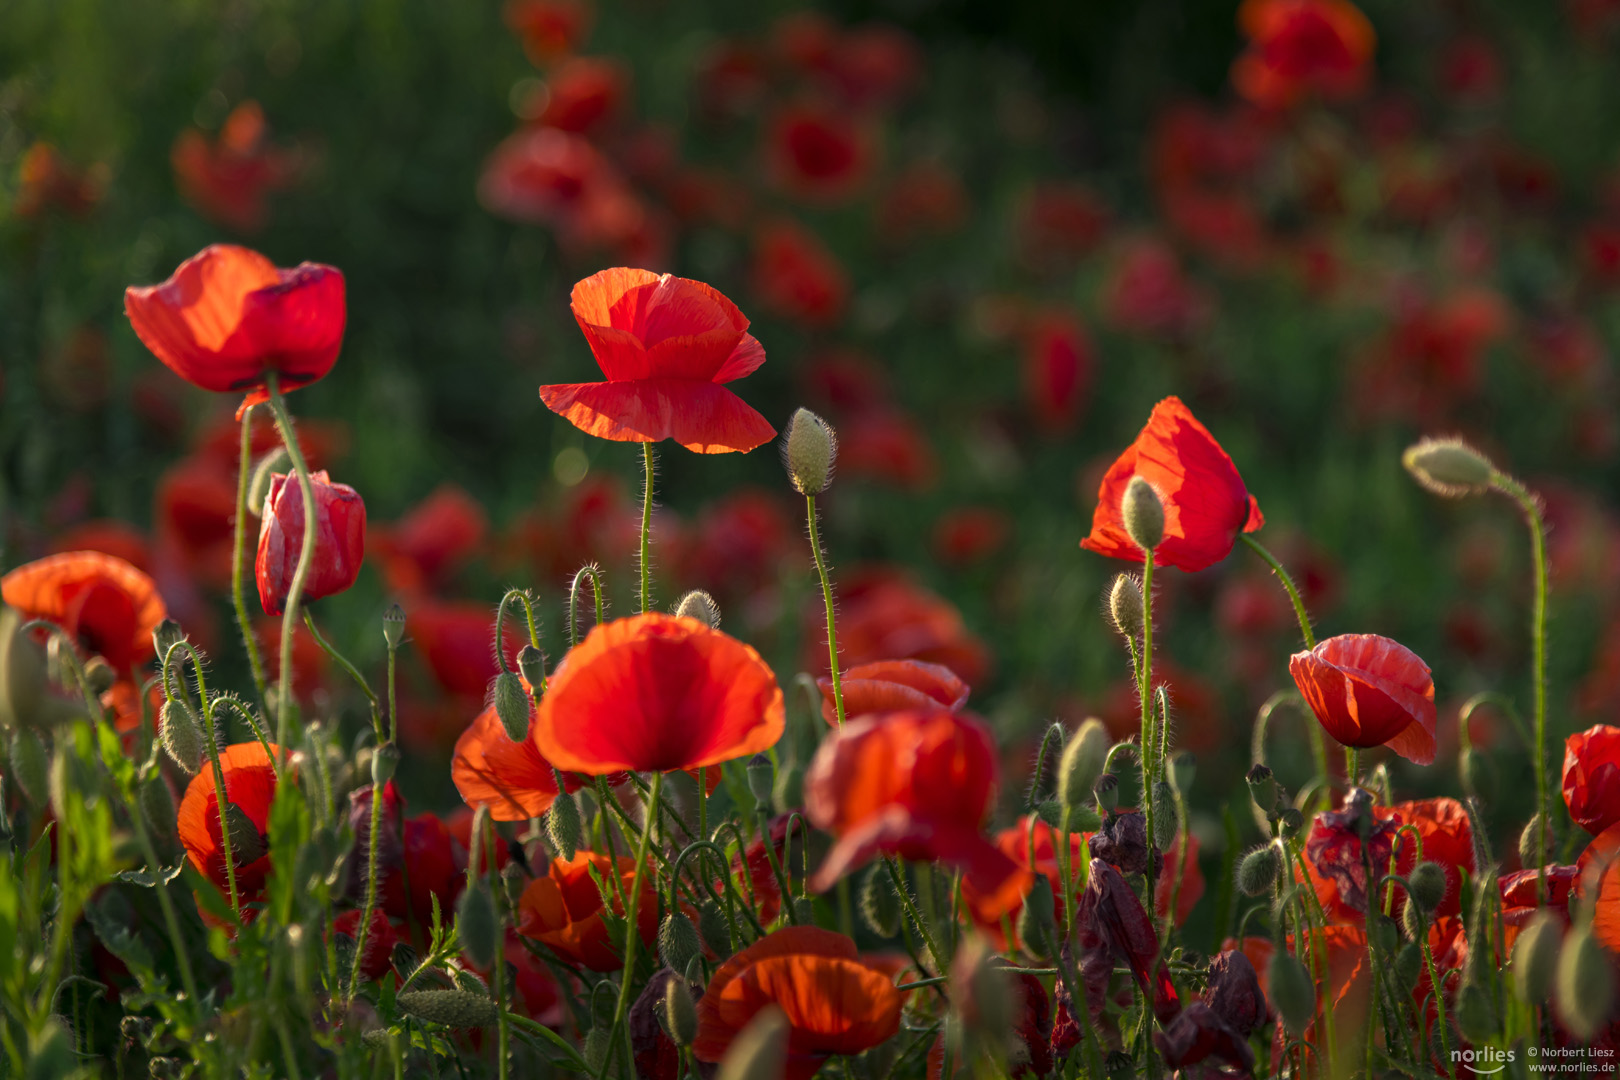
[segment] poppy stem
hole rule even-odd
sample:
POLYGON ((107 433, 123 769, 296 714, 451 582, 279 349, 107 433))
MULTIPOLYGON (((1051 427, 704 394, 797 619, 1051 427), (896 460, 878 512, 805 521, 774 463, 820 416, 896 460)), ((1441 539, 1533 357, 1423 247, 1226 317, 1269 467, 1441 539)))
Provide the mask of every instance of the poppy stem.
MULTIPOLYGON (((663 774, 655 771, 652 775, 651 787, 647 799, 647 810, 634 866, 630 894, 625 903, 626 919, 624 958, 620 988, 609 1043, 624 1030, 626 1061, 634 1065, 634 1049, 630 1033, 624 1022, 629 1007, 631 990, 634 980, 636 949, 640 938, 638 920, 643 878, 657 821, 663 774)), ((607 1053, 596 1080, 603 1080, 613 1058, 612 1053, 607 1053)), ((648 475, 650 481, 651 467, 649 455, 648 475)))
POLYGON ((640 587, 640 612, 644 614, 650 610, 650 560, 649 543, 655 472, 655 456, 652 442, 643 442, 644 474, 644 486, 639 555, 640 587))
POLYGON ((934 939, 930 928, 919 911, 900 867, 899 859, 894 856, 883 856, 896 892, 906 913, 923 941, 936 969, 942 968, 946 964, 946 959, 934 939))
POLYGON ((215 784, 216 807, 221 833, 221 847, 226 873, 229 897, 233 913, 240 924, 241 915, 228 813, 228 792, 219 753, 219 743, 216 735, 212 704, 209 699, 201 657, 187 639, 183 639, 170 646, 163 658, 163 681, 165 696, 171 695, 171 670, 178 683, 183 697, 185 690, 183 663, 189 655, 196 681, 204 729, 204 747, 210 762, 215 784), (178 667, 173 664, 177 650, 181 653, 178 667))
POLYGON ((1155 860, 1152 856, 1156 809, 1156 786, 1159 764, 1152 694, 1153 621, 1152 582, 1154 558, 1152 549, 1145 549, 1142 588, 1143 602, 1142 653, 1137 673, 1138 691, 1141 706, 1140 737, 1143 747, 1141 792, 1144 809, 1144 821, 1150 854, 1145 871, 1146 903, 1151 908, 1154 902, 1155 876, 1155 860))
MULTIPOLYGON (((1244 533, 1238 538, 1270 566, 1283 586, 1293 606, 1301 631, 1306 650, 1315 650, 1316 640, 1303 601, 1293 580, 1281 563, 1272 554, 1250 534, 1244 533)), ((1325 792, 1331 788, 1331 778, 1326 747, 1318 724, 1310 724, 1309 731, 1318 770, 1325 792)))
POLYGON ((252 469, 252 439, 251 435, 253 406, 243 412, 241 428, 238 481, 234 528, 232 574, 232 596, 234 608, 261 708, 266 706, 267 677, 263 660, 247 609, 244 586, 250 477, 252 469))
POLYGON ((819 538, 815 494, 806 494, 808 531, 814 559, 822 587, 826 617, 830 672, 838 727, 842 727, 846 717, 837 652, 836 625, 833 594, 829 574, 819 538))
POLYGON ((299 481, 304 507, 304 525, 299 559, 289 589, 282 618, 280 649, 280 667, 276 706, 277 716, 277 745, 287 746, 292 703, 293 640, 297 622, 297 617, 306 582, 313 566, 316 538, 316 505, 310 474, 280 389, 277 373, 269 372, 266 383, 270 405, 280 434, 299 481))

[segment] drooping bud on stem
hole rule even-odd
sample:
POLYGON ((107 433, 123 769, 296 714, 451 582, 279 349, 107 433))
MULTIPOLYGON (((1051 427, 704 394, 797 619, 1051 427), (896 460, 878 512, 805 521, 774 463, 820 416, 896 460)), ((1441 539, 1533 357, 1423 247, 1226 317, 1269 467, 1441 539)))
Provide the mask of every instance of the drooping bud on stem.
POLYGON ((1246 896, 1255 897, 1266 895, 1274 886, 1281 869, 1281 856, 1274 841, 1250 852, 1239 863, 1237 878, 1239 888, 1246 896))
POLYGON ((698 1023, 693 999, 684 978, 678 976, 666 980, 662 1006, 664 1026, 670 1037, 678 1046, 687 1047, 695 1037, 698 1023))
POLYGON ((1118 793, 1119 783, 1118 777, 1111 773, 1103 773, 1092 787, 1098 808, 1101 812, 1111 814, 1117 809, 1119 797, 1118 793))
POLYGON ((1425 913, 1433 913, 1445 899, 1447 888, 1447 883, 1444 871, 1438 864, 1431 861, 1425 861, 1415 866, 1408 876, 1411 899, 1419 905, 1425 913))
POLYGON ((1420 485, 1434 494, 1448 498, 1459 498, 1488 491, 1497 472, 1485 456, 1459 438, 1424 438, 1406 450, 1402 456, 1403 465, 1420 485))
POLYGON ((37 807, 43 806, 48 797, 49 771, 49 759, 43 743, 35 732, 26 728, 18 728, 12 735, 9 753, 12 777, 31 803, 37 807))
POLYGON ((159 739, 164 749, 179 768, 193 776, 200 768, 204 753, 204 737, 198 718, 188 702, 182 698, 171 698, 164 701, 159 713, 159 739))
POLYGON ((697 927, 701 940, 713 953, 722 958, 728 957, 732 951, 732 938, 730 926, 718 904, 711 900, 706 900, 700 907, 697 927))
POLYGON ((185 639, 185 634, 180 624, 171 618, 165 618, 154 628, 152 636, 157 659, 160 664, 168 654, 172 646, 185 639))
POLYGON ((1060 762, 1057 797, 1061 805, 1072 810, 1084 807, 1091 799, 1094 786, 1103 770, 1109 746, 1107 731, 1102 721, 1095 718, 1087 718, 1070 738, 1060 762))
POLYGON ((518 675, 509 671, 503 671, 494 678, 493 695, 497 715, 509 738, 514 742, 521 742, 528 737, 529 715, 532 703, 518 675))
POLYGON ((711 629, 718 629, 721 621, 721 613, 717 603, 709 592, 701 590, 691 590, 684 595, 677 604, 674 613, 678 617, 693 618, 705 624, 711 629))
POLYGON ((1566 1028, 1579 1040, 1589 1041, 1609 1022, 1615 995, 1615 978, 1612 958, 1595 937, 1590 923, 1575 927, 1565 938, 1558 962, 1556 986, 1556 1003, 1559 1016, 1566 1028))
POLYGON ((775 771, 769 755, 759 753, 749 760, 746 769, 746 776, 749 789, 760 808, 769 807, 775 782, 775 771))
POLYGON ((658 931, 657 944, 659 957, 663 965, 677 972, 684 972, 688 964, 699 954, 701 947, 696 929, 689 918, 682 912, 672 910, 664 919, 658 931))
POLYGON ((227 801, 225 811, 225 817, 231 843, 233 859, 238 866, 246 865, 264 856, 268 850, 266 839, 246 811, 236 803, 227 801))
POLYGON ((1274 953, 1269 964, 1268 977, 1270 996, 1282 1018, 1286 1029, 1296 1038, 1301 1036, 1314 1017, 1316 997, 1314 981, 1302 962, 1294 955, 1279 946, 1274 953))
POLYGON ((1174 811, 1175 799, 1174 789, 1168 782, 1161 780, 1154 785, 1154 804, 1158 809, 1155 815, 1153 825, 1153 844, 1161 851, 1166 851, 1174 844, 1178 829, 1177 817, 1174 811))
POLYGON ((1197 758, 1192 752, 1183 750, 1173 755, 1171 761, 1171 776, 1176 790, 1184 796, 1189 792, 1196 774, 1197 758))
POLYGON ((867 927, 880 937, 889 938, 896 936, 900 932, 901 906, 885 864, 879 861, 873 865, 864 880, 859 896, 861 918, 867 927))
POLYGON ((104 657, 94 656, 84 665, 84 676, 89 689, 98 697, 112 687, 117 679, 117 673, 104 657))
POLYGON ((1110 620, 1118 633, 1128 641, 1137 641, 1142 637, 1144 618, 1144 602, 1140 579, 1131 574, 1119 574, 1113 579, 1108 596, 1108 606, 1110 620))
POLYGON ((1521 865, 1528 867, 1535 867, 1540 865, 1538 857, 1541 852, 1551 852, 1553 848, 1553 836, 1544 816, 1538 812, 1530 820, 1519 836, 1518 849, 1521 865), (1538 838, 1542 843, 1538 851, 1538 838))
POLYGON ((575 797, 567 791, 560 774, 554 770, 558 790, 546 814, 546 824, 547 834, 552 846, 563 859, 572 860, 582 842, 583 830, 582 819, 575 797))
POLYGON ((1147 480, 1137 474, 1130 480, 1121 501, 1121 515, 1125 530, 1131 541, 1144 551, 1153 551, 1163 541, 1165 518, 1163 502, 1159 494, 1147 480))
POLYGON ((495 962, 499 934, 498 919, 493 896, 486 880, 481 875, 463 894, 457 906, 457 936, 467 957, 476 968, 489 969, 495 962))
POLYGON ((1515 987, 1522 1001, 1533 1005, 1545 1002, 1551 994, 1557 971, 1562 932, 1559 919, 1550 912, 1542 911, 1536 915, 1515 941, 1512 956, 1512 967, 1515 987))
POLYGON ((783 460, 794 488, 802 494, 810 496, 822 494, 829 486, 836 463, 837 447, 836 436, 832 428, 820 417, 807 409, 800 408, 792 415, 783 444, 783 460))

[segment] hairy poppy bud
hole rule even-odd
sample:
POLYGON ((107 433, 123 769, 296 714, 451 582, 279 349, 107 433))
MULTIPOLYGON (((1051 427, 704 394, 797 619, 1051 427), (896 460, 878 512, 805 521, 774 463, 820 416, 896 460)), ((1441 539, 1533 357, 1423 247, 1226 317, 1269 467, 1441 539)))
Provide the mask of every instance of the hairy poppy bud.
POLYGON ((1403 907, 1401 917, 1402 927, 1408 938, 1414 942, 1419 942, 1427 932, 1429 911, 1414 899, 1409 898, 1410 902, 1403 907))
POLYGON ((1403 465, 1420 485, 1434 494, 1449 498, 1458 498, 1487 491, 1497 472, 1491 462, 1478 451, 1460 439, 1452 438, 1439 439, 1425 438, 1408 448, 1402 455, 1403 465))
POLYGON ((721 1060, 716 1080, 780 1080, 786 1070, 788 1037, 792 1029, 782 1009, 771 1003, 759 1011, 734 1039, 721 1060))
POLYGON ((49 795, 49 760, 45 747, 36 733, 26 728, 20 728, 12 733, 10 748, 11 776, 31 803, 37 807, 43 805, 49 795))
POLYGON ((524 645, 517 655, 516 660, 520 674, 530 687, 538 689, 544 685, 546 678, 545 661, 544 654, 533 645, 524 645))
POLYGON ((1309 973, 1299 959, 1282 948, 1278 948, 1272 956, 1268 970, 1268 980, 1271 998, 1289 1033, 1298 1039, 1314 1017, 1316 999, 1315 986, 1309 973))
POLYGON ((1462 986, 1456 1000, 1456 1021, 1459 1032, 1472 1044, 1481 1045, 1492 1039, 1498 1033, 1498 1026, 1493 1005, 1488 992, 1476 982, 1462 986))
POLYGON ((188 702, 182 698, 171 698, 164 701, 159 714, 159 738, 162 745, 176 765, 189 775, 194 775, 200 768, 204 752, 204 737, 198 718, 188 702))
POLYGON ((1257 897, 1267 894, 1274 886, 1282 867, 1276 843, 1269 843, 1244 855, 1238 867, 1237 882, 1240 889, 1246 896, 1257 897))
POLYGON ((759 753, 749 760, 745 771, 750 792, 758 804, 765 807, 769 804, 775 781, 774 767, 768 755, 759 753))
POLYGON ((457 906, 456 926, 458 939, 468 960, 477 968, 487 969, 493 966, 496 957, 499 934, 498 919, 493 896, 486 881, 480 876, 463 894, 457 906))
POLYGON ((495 1004, 486 996, 463 988, 400 992, 396 999, 397 1006, 408 1015, 432 1022, 460 1028, 486 1027, 497 1023, 498 1013, 495 1004))
POLYGON ((1399 944, 1399 932, 1393 920, 1383 915, 1375 913, 1368 917, 1367 926, 1369 941, 1380 953, 1387 954, 1393 953, 1399 944))
POLYGON ((96 655, 86 663, 84 669, 85 680, 91 691, 98 697, 112 687, 117 679, 117 674, 105 658, 96 655))
POLYGON ((1174 811, 1175 799, 1174 790, 1168 782, 1161 780, 1154 785, 1154 798, 1157 811, 1154 818, 1153 843, 1162 851, 1168 850, 1175 841, 1178 829, 1177 816, 1174 811))
POLYGON ((863 882, 859 897, 862 920, 871 931, 880 937, 891 938, 899 934, 901 917, 901 906, 885 863, 874 863, 863 882))
POLYGON ((514 742, 520 743, 528 737, 529 715, 532 703, 518 675, 509 671, 504 671, 495 676, 492 694, 497 714, 508 737, 514 742))
POLYGON ((1547 911, 1537 913, 1515 941, 1512 956, 1514 985, 1521 999, 1528 1004, 1540 1004, 1550 997, 1557 971, 1559 954, 1563 930, 1557 918, 1547 911))
POLYGON ((1117 810, 1119 781, 1116 775, 1109 773, 1103 773, 1093 786, 1093 790, 1096 802, 1101 811, 1105 813, 1111 813, 1117 810))
POLYGON ((610 1046, 610 1035, 608 1027, 599 1024, 593 1027, 587 1032, 582 1046, 583 1056, 592 1073, 599 1074, 605 1062, 610 1046))
POLYGON ((1422 907, 1427 914, 1436 910, 1445 899, 1447 888, 1446 876, 1442 867, 1431 861, 1424 861, 1416 866, 1408 876, 1411 898, 1422 907))
POLYGON ((1478 750, 1471 746, 1459 756, 1459 774, 1461 783, 1465 792, 1487 804, 1494 802, 1498 787, 1495 769, 1489 758, 1478 750))
POLYGON ((1521 864, 1526 867, 1536 867, 1540 865, 1537 845, 1538 833, 1542 840, 1541 851, 1549 852, 1553 851, 1553 837, 1545 819, 1539 812, 1532 816, 1529 822, 1521 832, 1518 843, 1518 850, 1521 864))
POLYGON ((714 901, 705 901, 699 908, 698 930, 702 941, 713 953, 722 958, 729 956, 732 951, 732 938, 730 928, 725 916, 714 901))
POLYGON ((234 861, 239 866, 248 864, 264 856, 268 850, 266 839, 246 811, 236 803, 227 801, 225 816, 234 861))
POLYGON ((673 1041, 680 1046, 689 1046, 695 1037, 697 1028, 697 1017, 691 992, 683 978, 678 977, 666 979, 664 996, 662 1002, 663 1026, 673 1041))
POLYGON ((1416 987, 1421 977, 1424 965, 1424 958, 1421 946, 1416 941, 1405 944, 1396 956, 1395 972, 1403 987, 1409 991, 1416 987))
POLYGON ((546 814, 546 827, 549 840, 559 855, 566 860, 573 859, 582 841, 582 820, 575 797, 559 785, 559 790, 546 814))
POLYGON ((811 496, 821 494, 829 486, 836 463, 837 445, 835 432, 822 418, 807 409, 799 408, 790 419, 783 445, 783 460, 794 488, 802 494, 811 496))
POLYGON ((657 939, 659 957, 664 966, 678 972, 684 972, 691 960, 699 954, 701 947, 696 929, 689 918, 682 912, 673 911, 666 915, 659 928, 657 939))
POLYGON ((1128 641, 1135 641, 1141 637, 1144 624, 1144 602, 1140 579, 1131 574, 1119 574, 1114 579, 1108 594, 1108 606, 1110 619, 1118 633, 1128 641))
POLYGON ((173 835, 177 819, 177 812, 172 792, 160 772, 156 771, 141 785, 139 793, 142 813, 147 827, 155 837, 166 840, 173 835))
POLYGON ((1609 1022, 1615 994, 1613 958, 1595 938, 1590 924, 1576 927, 1566 936, 1559 958, 1556 981, 1556 1001, 1558 1013, 1566 1028, 1579 1040, 1590 1040, 1609 1022))
POLYGON ((721 612, 712 595, 702 590, 691 590, 684 595, 677 604, 674 613, 677 617, 684 617, 696 619, 713 629, 718 629, 721 621, 721 612))
POLYGON ((399 603, 394 603, 385 612, 383 618, 383 633, 386 644, 390 650, 397 649, 403 640, 404 629, 406 618, 404 610, 399 603))
POLYGON ((1038 874, 1019 914, 1016 928, 1019 939, 1025 949, 1035 956, 1049 957, 1056 929, 1054 898, 1049 880, 1043 875, 1038 874))
POLYGON ((371 757, 371 770, 372 782, 376 789, 380 789, 393 778, 401 757, 401 752, 395 743, 390 742, 375 748, 371 757))
POLYGON ((1247 773, 1245 778, 1254 802, 1261 810, 1269 812, 1277 806, 1278 788, 1271 769, 1264 764, 1255 764, 1247 773))
POLYGON ((1069 740, 1060 763, 1057 797, 1060 804, 1071 809, 1079 808, 1090 801, 1092 790, 1103 769, 1109 746, 1107 731, 1102 722, 1095 718, 1087 718, 1069 740))
POLYGON ((1196 755, 1189 751, 1179 751, 1171 757, 1171 777, 1178 792, 1185 796, 1189 792, 1196 774, 1196 768, 1197 762, 1196 755))
POLYGON ((1164 537, 1165 517, 1163 502, 1159 494, 1147 480, 1139 475, 1131 477, 1121 501, 1121 516, 1126 534, 1136 546, 1144 551, 1151 551, 1159 546, 1164 537))

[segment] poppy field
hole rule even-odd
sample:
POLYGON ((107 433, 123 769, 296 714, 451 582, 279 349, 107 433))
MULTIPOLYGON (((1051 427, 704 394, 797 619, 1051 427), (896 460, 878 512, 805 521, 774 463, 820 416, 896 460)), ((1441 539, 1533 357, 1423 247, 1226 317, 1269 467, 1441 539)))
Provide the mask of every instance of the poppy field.
POLYGON ((807 5, 639 0, 252 0, 240 4, 11 0, 0 11, 0 1077, 874 1080, 1612 1075, 1620 1061, 1620 129, 1620 4, 1267 0, 990 8, 932 0, 807 5))

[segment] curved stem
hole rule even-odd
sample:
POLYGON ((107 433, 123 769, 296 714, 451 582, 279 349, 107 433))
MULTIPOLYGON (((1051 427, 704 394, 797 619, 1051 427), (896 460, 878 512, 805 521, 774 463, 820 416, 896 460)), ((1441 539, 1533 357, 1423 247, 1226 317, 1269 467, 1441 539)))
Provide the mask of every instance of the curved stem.
POLYGON ((1548 583, 1548 566, 1545 548, 1545 527, 1538 499, 1518 481, 1498 472, 1493 477, 1493 485, 1514 500, 1524 513, 1530 533, 1534 578, 1534 593, 1532 617, 1533 712, 1534 744, 1538 813, 1541 824, 1536 837, 1537 864, 1540 869, 1537 880, 1537 902, 1542 902, 1546 891, 1546 834, 1550 826, 1549 801, 1546 761, 1546 626, 1548 583))
MULTIPOLYGON (((624 1022, 630 1003, 631 990, 634 980, 636 947, 639 943, 638 910, 644 889, 642 884, 656 823, 663 776, 662 772, 653 772, 647 812, 633 869, 632 888, 626 902, 626 923, 624 957, 620 989, 610 1036, 610 1043, 623 1029, 628 1062, 634 1062, 634 1051, 630 1041, 630 1033, 624 1022)), ((597 1080, 602 1080, 613 1057, 610 1052, 604 1058, 597 1080)), ((649 479, 651 469, 649 456, 649 479)))
POLYGON ((822 588, 825 606, 830 670, 837 722, 841 729, 846 715, 842 693, 840 672, 837 652, 836 623, 833 594, 829 574, 819 538, 815 495, 806 495, 809 538, 822 588))
POLYGON ((640 583, 640 610, 643 614, 650 610, 650 558, 649 545, 655 469, 654 465, 655 457, 652 442, 643 442, 644 474, 644 485, 639 557, 640 583))
POLYGON ((291 582, 282 617, 280 651, 280 668, 277 698, 277 745, 287 746, 291 716, 292 694, 293 642, 299 607, 312 565, 315 549, 317 519, 313 488, 308 468, 280 390, 276 373, 267 374, 269 402, 280 434, 299 481, 304 505, 304 525, 299 559, 291 582))
POLYGON ((1239 538, 1266 562, 1278 577, 1289 597, 1295 612, 1306 648, 1315 649, 1316 640, 1302 599, 1291 577, 1279 561, 1262 545, 1248 533, 1242 533, 1239 538))
POLYGON ((234 608, 261 708, 265 707, 267 679, 264 663, 246 605, 244 581, 252 444, 251 432, 253 407, 243 411, 241 428, 238 485, 234 529, 232 575, 232 595, 234 608))
POLYGON ((600 568, 593 564, 588 564, 577 571, 572 580, 569 593, 569 609, 568 628, 570 649, 578 644, 578 598, 582 580, 590 580, 593 590, 595 625, 600 625, 604 617, 604 603, 600 568))

